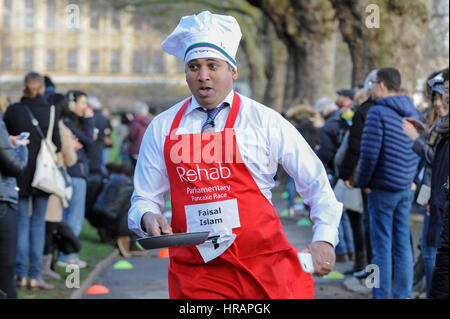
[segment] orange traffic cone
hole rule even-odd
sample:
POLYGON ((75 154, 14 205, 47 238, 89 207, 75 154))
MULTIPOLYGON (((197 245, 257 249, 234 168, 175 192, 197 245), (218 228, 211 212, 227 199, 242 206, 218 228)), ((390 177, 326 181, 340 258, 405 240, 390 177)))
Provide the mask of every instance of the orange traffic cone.
POLYGON ((169 249, 167 248, 163 249, 160 249, 159 253, 158 258, 169 258, 169 249))
POLYGON ((110 292, 108 288, 102 285, 96 284, 94 285, 92 285, 88 290, 87 288, 86 294, 91 295, 96 295, 107 294, 110 292))

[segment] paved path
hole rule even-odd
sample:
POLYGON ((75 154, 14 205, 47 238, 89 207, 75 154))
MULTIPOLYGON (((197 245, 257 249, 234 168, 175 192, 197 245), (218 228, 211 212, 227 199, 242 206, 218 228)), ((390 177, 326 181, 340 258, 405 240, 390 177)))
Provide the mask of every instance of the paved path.
MULTIPOLYGON (((168 299, 168 294, 167 273, 168 259, 163 259, 157 258, 158 250, 152 250, 148 256, 133 257, 126 259, 120 257, 111 263, 95 281, 95 284, 101 284, 107 287, 111 291, 107 294, 103 295, 84 295, 83 298, 90 299, 107 299, 111 298, 118 299, 168 299), (114 269, 114 264, 120 260, 125 260, 133 265, 133 269, 123 270, 114 269)), ((330 279, 314 277, 315 287, 315 299, 365 299, 370 298, 370 290, 365 289, 365 293, 354 292, 365 288, 356 282, 356 289, 346 289, 349 287, 355 287, 355 282, 351 280, 352 276, 347 276, 343 279, 330 279)), ((293 217, 280 217, 287 237, 290 243, 296 248, 300 250, 308 245, 312 237, 312 231, 311 226, 297 226, 297 222, 301 216, 301 212, 296 212, 297 215, 293 217)), ((281 198, 281 191, 274 192, 273 202, 279 213, 286 208, 285 200, 281 198)), ((336 263, 335 270, 342 273, 352 267, 352 262, 336 263)))

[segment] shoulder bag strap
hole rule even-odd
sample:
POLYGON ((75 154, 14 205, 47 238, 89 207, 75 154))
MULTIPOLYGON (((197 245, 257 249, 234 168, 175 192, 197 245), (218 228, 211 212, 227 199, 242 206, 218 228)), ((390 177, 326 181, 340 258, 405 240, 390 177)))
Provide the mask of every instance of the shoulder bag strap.
POLYGON ((50 110, 49 129, 48 127, 47 135, 46 139, 49 141, 52 141, 53 130, 54 126, 55 114, 55 106, 53 105, 51 105, 50 110))
POLYGON ((41 138, 41 139, 45 139, 45 137, 39 125, 39 123, 37 119, 34 116, 30 110, 27 105, 23 104, 25 109, 27 112, 30 118, 32 124, 36 129, 41 138))
MULTIPOLYGON (((36 129, 41 138, 41 140, 45 141, 45 143, 49 149, 49 150, 53 150, 50 146, 49 140, 44 136, 43 132, 40 127, 38 121, 34 116, 30 110, 27 105, 23 104, 30 118, 33 125, 36 129)), ((50 121, 52 117, 54 118, 54 110, 53 105, 50 114, 50 121), (53 111, 53 117, 52 115, 52 110, 53 111)), ((57 162, 56 155, 55 153, 51 152, 53 159, 55 163, 57 162)), ((51 128, 52 132, 53 130, 53 124, 50 124, 51 128)), ((50 122, 53 123, 54 121, 50 122)), ((49 129, 50 131, 50 126, 49 129)), ((50 137, 51 139, 51 134, 50 137)))

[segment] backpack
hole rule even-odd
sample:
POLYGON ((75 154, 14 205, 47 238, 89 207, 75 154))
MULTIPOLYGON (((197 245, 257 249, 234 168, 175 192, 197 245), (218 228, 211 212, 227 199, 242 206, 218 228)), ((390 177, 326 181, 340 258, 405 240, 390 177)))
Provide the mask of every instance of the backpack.
POLYGON ((93 212, 98 215, 110 220, 116 220, 122 215, 127 213, 131 205, 130 200, 134 187, 131 179, 113 174, 106 183, 97 198, 93 207, 93 212))

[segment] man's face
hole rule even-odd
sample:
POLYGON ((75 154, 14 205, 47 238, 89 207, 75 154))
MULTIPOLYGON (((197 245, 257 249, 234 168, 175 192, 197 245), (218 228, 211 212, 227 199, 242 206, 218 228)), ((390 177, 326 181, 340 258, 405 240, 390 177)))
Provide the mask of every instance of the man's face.
POLYGON ((352 104, 352 100, 347 96, 340 95, 338 98, 337 103, 337 104, 339 107, 340 108, 345 108, 352 104))
POLYGON ((224 100, 233 87, 233 81, 237 79, 238 73, 234 68, 230 68, 226 62, 220 59, 212 58, 202 58, 189 61, 186 66, 186 81, 192 93, 200 105, 208 109, 215 108, 218 104, 224 100))
POLYGON ((371 96, 373 100, 376 100, 380 98, 384 97, 384 93, 383 93, 385 88, 384 83, 380 82, 377 77, 373 80, 372 79, 371 90, 371 96))

